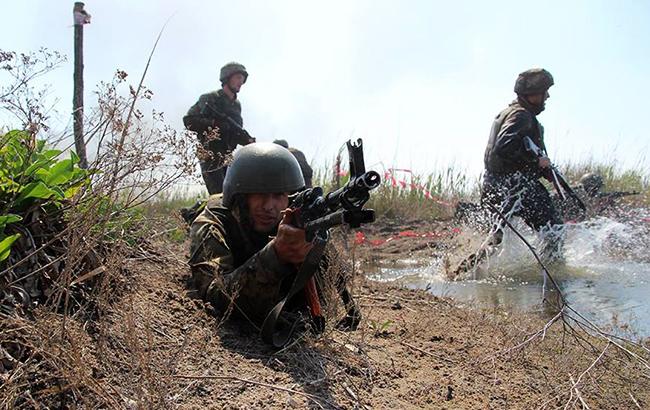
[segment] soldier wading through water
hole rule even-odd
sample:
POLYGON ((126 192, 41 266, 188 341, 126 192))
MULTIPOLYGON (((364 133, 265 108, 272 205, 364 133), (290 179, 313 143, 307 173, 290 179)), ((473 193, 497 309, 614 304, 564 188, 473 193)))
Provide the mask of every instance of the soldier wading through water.
POLYGON ((226 169, 226 157, 239 145, 245 145, 255 141, 243 128, 243 120, 241 114, 241 105, 236 96, 248 77, 248 73, 243 65, 235 62, 231 62, 223 66, 220 71, 220 80, 222 88, 216 91, 201 95, 198 100, 189 110, 183 121, 187 129, 196 132, 203 149, 199 157, 202 174, 209 194, 222 193, 226 169))
MULTIPOLYGON (((293 211, 289 208, 290 194, 302 190, 305 184, 298 162, 288 150, 276 144, 268 143, 256 143, 245 146, 236 152, 225 178, 223 195, 213 195, 204 210, 193 222, 190 230, 191 246, 190 264, 194 284, 201 298, 211 303, 215 308, 244 318, 259 326, 273 307, 287 294, 298 271, 297 267, 304 262, 312 246, 305 239, 305 230, 292 226, 293 211)), ((336 272, 332 282, 337 288, 345 305, 347 315, 339 324, 341 328, 355 329, 360 319, 360 313, 347 288, 343 272, 336 272)), ((305 317, 309 316, 305 294, 299 293, 287 302, 287 313, 294 318, 299 315, 305 317)), ((323 285, 330 254, 326 251, 319 269, 316 273, 316 283, 323 285)), ((322 297, 322 285, 317 293, 322 297)))
MULTIPOLYGON (((485 170, 482 188, 481 206, 489 212, 490 206, 494 207, 507 217, 520 216, 529 227, 544 234, 544 248, 541 254, 547 258, 561 258, 563 238, 562 220, 552 201, 549 193, 539 179, 551 165, 550 160, 545 156, 539 157, 526 149, 523 138, 528 137, 546 153, 542 126, 536 118, 545 108, 545 102, 550 96, 548 90, 555 82, 549 72, 543 69, 531 69, 520 73, 513 88, 518 97, 505 109, 498 114, 493 123, 484 157, 485 170)), ((492 236, 488 243, 490 247, 468 257, 456 270, 456 274, 466 271, 483 261, 494 247, 503 241, 503 223, 498 215, 493 214, 492 219, 495 223, 492 229, 492 236)))
MULTIPOLYGON (((537 117, 545 108, 545 102, 550 96, 548 90, 555 82, 549 72, 543 69, 531 69, 520 73, 513 88, 518 97, 494 119, 484 158, 485 172, 483 183, 481 201, 484 206, 492 205, 508 216, 519 216, 533 229, 544 234, 545 245, 542 254, 548 258, 560 258, 563 239, 562 228, 563 222, 551 199, 550 195, 540 179, 552 164, 546 156, 540 157, 527 150, 524 144, 524 137, 528 137, 545 153, 544 130, 537 117)), ((498 226, 493 234, 492 244, 497 245, 501 243, 503 235, 502 229, 498 226)))

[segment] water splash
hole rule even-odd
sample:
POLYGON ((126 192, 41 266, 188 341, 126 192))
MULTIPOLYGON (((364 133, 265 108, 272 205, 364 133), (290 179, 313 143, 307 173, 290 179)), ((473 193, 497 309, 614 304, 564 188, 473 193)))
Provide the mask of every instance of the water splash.
MULTIPOLYGON (((635 210, 621 218, 601 217, 578 223, 567 225, 564 252, 564 261, 551 264, 549 268, 570 304, 587 316, 604 325, 610 325, 614 331, 626 333, 633 329, 636 335, 646 336, 650 335, 650 243, 650 226, 647 210, 635 210)), ((540 308, 544 278, 538 265, 529 250, 513 232, 506 228, 502 244, 494 254, 472 274, 462 280, 450 281, 445 274, 442 258, 426 259, 409 259, 386 264, 365 267, 368 277, 375 280, 396 281, 408 287, 427 288, 434 294, 454 297, 458 300, 486 306, 498 306, 521 310, 536 310, 540 308)), ((515 227, 539 250, 543 244, 541 236, 525 226, 522 221, 515 219, 515 227)))

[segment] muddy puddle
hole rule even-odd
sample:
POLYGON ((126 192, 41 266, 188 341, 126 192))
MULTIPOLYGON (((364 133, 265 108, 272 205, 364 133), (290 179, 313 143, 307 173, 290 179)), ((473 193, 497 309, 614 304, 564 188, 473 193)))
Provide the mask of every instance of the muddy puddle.
MULTIPOLYGON (((562 290, 568 302, 587 317, 620 334, 635 337, 650 337, 650 221, 646 215, 636 215, 624 221, 601 218, 567 226, 564 263, 553 263, 549 268, 562 290)), ((428 289, 432 294, 451 297, 468 306, 495 307, 525 311, 541 311, 545 309, 541 302, 544 289, 543 275, 532 254, 514 233, 509 231, 505 234, 503 247, 489 261, 467 276, 458 280, 450 280, 445 273, 445 257, 395 259, 363 263, 360 267, 369 279, 398 283, 407 287, 428 289)), ((516 225, 533 245, 540 243, 539 238, 520 223, 516 225)))

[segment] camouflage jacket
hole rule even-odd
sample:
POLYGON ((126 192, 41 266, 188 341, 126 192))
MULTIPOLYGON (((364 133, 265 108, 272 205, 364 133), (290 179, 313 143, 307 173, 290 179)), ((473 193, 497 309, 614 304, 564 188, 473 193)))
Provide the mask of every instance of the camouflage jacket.
POLYGON ((533 109, 524 101, 519 99, 514 101, 496 117, 493 123, 485 153, 484 162, 486 171, 492 174, 510 174, 518 171, 529 174, 535 174, 539 178, 538 158, 524 148, 523 138, 527 136, 539 147, 545 151, 543 135, 543 128, 536 118, 533 109))
POLYGON ((186 116, 183 117, 183 121, 186 128, 197 133, 200 141, 211 151, 219 153, 227 153, 233 151, 237 144, 244 145, 248 143, 248 137, 226 119, 224 115, 231 118, 239 127, 243 127, 243 120, 241 114, 241 105, 238 99, 232 100, 220 88, 220 90, 201 95, 198 100, 189 110, 186 116), (205 136, 210 128, 217 128, 219 132, 219 138, 206 140, 205 136))
POLYGON ((190 230, 191 248, 190 264, 194 283, 201 298, 212 303, 215 308, 225 311, 231 307, 254 322, 261 323, 271 309, 286 294, 297 269, 292 265, 282 263, 277 257, 275 251, 270 243, 271 236, 245 231, 233 212, 219 205, 209 204, 193 223, 190 230))

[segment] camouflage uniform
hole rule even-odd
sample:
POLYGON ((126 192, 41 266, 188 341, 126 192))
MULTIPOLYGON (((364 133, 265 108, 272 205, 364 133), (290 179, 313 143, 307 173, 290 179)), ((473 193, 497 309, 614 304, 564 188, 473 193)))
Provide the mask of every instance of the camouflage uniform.
MULTIPOLYGON (((258 325, 262 323, 268 313, 288 292, 297 272, 297 266, 284 263, 279 260, 270 242, 276 232, 261 234, 246 228, 245 217, 239 216, 237 211, 232 211, 221 206, 221 195, 213 195, 205 208, 191 226, 190 235, 191 242, 189 263, 191 267, 193 283, 200 297, 222 312, 227 312, 233 306, 233 313, 240 315, 258 325)), ((347 279, 342 272, 337 272, 336 280, 333 284, 341 296, 347 315, 336 325, 343 328, 356 328, 361 315, 356 304, 347 288, 347 279)), ((336 252, 329 244, 315 278, 321 295, 325 275, 331 263, 332 257, 336 252)), ((303 293, 298 293, 285 307, 288 312, 302 311, 307 316, 307 302, 303 293)))
POLYGON ((540 230, 543 226, 561 224, 561 219, 551 200, 550 194, 539 180, 541 176, 537 157, 525 150, 522 137, 528 136, 538 146, 544 150, 543 128, 536 118, 535 110, 523 99, 519 98, 497 116, 494 122, 484 157, 486 171, 484 176, 481 203, 488 203, 501 208, 506 215, 511 211, 517 199, 521 198, 521 207, 514 214, 523 218, 525 222, 535 230, 540 230))
POLYGON ((205 210, 196 218, 190 230, 191 246, 190 262, 194 284, 201 298, 212 303, 216 308, 225 311, 233 301, 237 311, 256 323, 260 323, 277 302, 281 300, 296 272, 296 267, 279 261, 270 242, 275 233, 261 234, 245 227, 247 223, 241 223, 241 218, 236 212, 223 207, 220 202, 220 198, 213 196, 205 210))
MULTIPOLYGON (((297 160, 285 149, 275 144, 265 143, 254 143, 241 148, 235 153, 224 182, 223 195, 212 195, 205 208, 192 224, 190 229, 191 247, 190 263, 194 284, 200 297, 227 313, 230 307, 255 323, 261 324, 273 307, 288 295, 298 271, 297 265, 281 262, 271 242, 277 232, 277 224, 272 232, 260 233, 253 229, 254 224, 248 210, 246 195, 260 193, 292 193, 303 189, 304 182, 297 160)), ((295 315, 295 311, 305 314, 308 307, 306 293, 319 299, 310 298, 309 307, 314 311, 320 310, 322 291, 326 272, 337 252, 326 249, 314 277, 316 290, 312 287, 300 289, 285 304, 281 314, 295 315)), ((335 286, 346 309, 346 316, 339 324, 350 329, 356 328, 361 316, 346 286, 346 278, 341 270, 333 272, 331 284, 335 286)))
POLYGON ((226 156, 232 152, 238 144, 245 145, 249 143, 249 138, 220 114, 225 114, 242 128, 243 122, 241 114, 241 106, 239 100, 231 100, 222 89, 214 92, 201 95, 199 99, 189 110, 187 114, 183 119, 184 124, 188 129, 197 133, 199 141, 205 149, 211 153, 212 157, 200 160, 201 169, 209 194, 221 193, 226 169, 224 162, 226 156), (212 129, 218 129, 218 135, 211 133, 212 129))
MULTIPOLYGON (((536 116, 544 110, 543 105, 535 106, 526 101, 525 95, 544 94, 553 83, 552 76, 547 71, 540 69, 532 69, 520 74, 515 85, 518 98, 496 117, 492 126, 484 157, 485 172, 482 189, 481 202, 484 206, 488 204, 500 209, 503 214, 519 216, 532 228, 537 231, 547 228, 552 233, 547 236, 546 247, 548 252, 556 252, 562 241, 560 236, 553 227, 560 226, 563 222, 553 203, 549 193, 541 182, 542 172, 538 164, 540 158, 525 149, 524 137, 528 137, 545 152, 545 148, 543 135, 544 131, 536 116)), ((503 234, 498 229, 493 242, 499 243, 503 234)))

